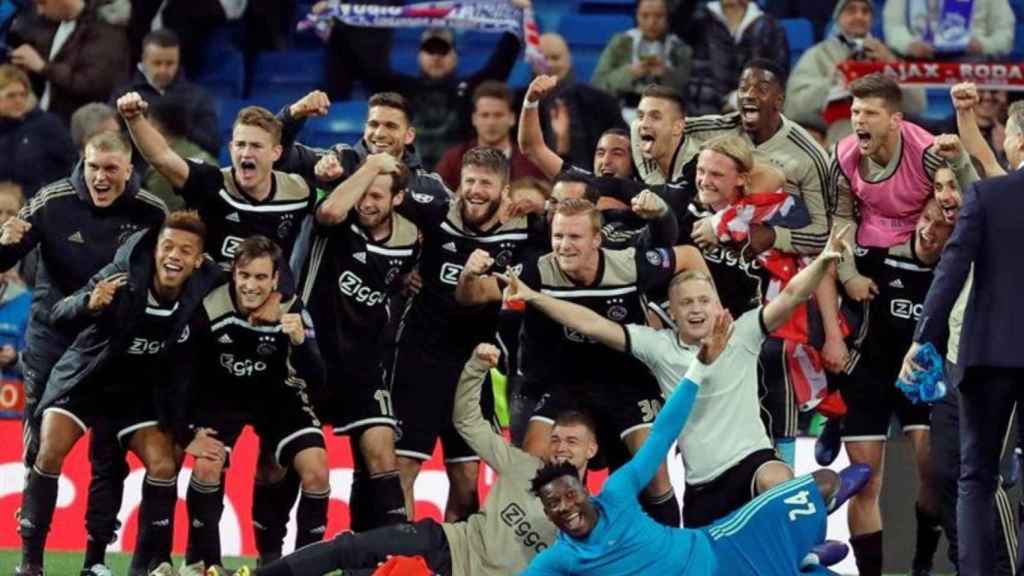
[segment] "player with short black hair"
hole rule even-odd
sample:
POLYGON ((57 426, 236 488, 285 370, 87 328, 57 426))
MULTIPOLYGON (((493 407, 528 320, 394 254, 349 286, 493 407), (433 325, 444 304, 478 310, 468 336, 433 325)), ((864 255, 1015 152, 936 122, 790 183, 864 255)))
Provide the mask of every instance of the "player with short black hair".
POLYGON ((361 140, 353 145, 339 143, 328 149, 313 148, 294 141, 308 118, 326 115, 330 105, 327 95, 320 91, 314 91, 282 109, 277 116, 285 128, 282 143, 284 151, 276 166, 283 171, 300 174, 321 186, 333 188, 343 178, 355 173, 365 162, 369 155, 384 153, 389 154, 409 168, 411 175, 409 188, 412 193, 444 198, 452 195, 439 175, 426 169, 415 146, 416 130, 412 124, 413 112, 406 97, 394 92, 383 92, 372 95, 368 102, 368 113, 361 140))
POLYGON ((530 83, 524 98, 518 132, 518 144, 525 155, 549 178, 554 178, 562 173, 581 172, 599 176, 632 179, 635 173, 630 153, 630 133, 622 128, 609 128, 601 134, 595 146, 592 167, 588 170, 565 161, 545 143, 541 126, 539 107, 541 101, 553 93, 558 83, 558 77, 547 75, 539 75, 530 83))
POLYGON ((411 171, 387 152, 368 155, 364 164, 340 184, 319 204, 313 248, 303 279, 302 295, 319 330, 332 396, 325 419, 333 425, 335 434, 348 434, 356 464, 349 498, 351 529, 359 531, 408 520, 394 447, 398 426, 386 377, 387 360, 390 356, 397 322, 392 313, 393 297, 418 258, 418 227, 395 210, 408 199, 411 171))
MULTIPOLYGON (((300 299, 294 296, 279 305, 280 323, 275 325, 253 324, 249 317, 264 305, 278 286, 282 251, 271 239, 255 235, 239 243, 232 266, 231 280, 206 296, 190 323, 196 371, 189 401, 190 427, 197 435, 212 435, 229 448, 235 444, 245 425, 252 425, 261 440, 261 456, 272 458, 270 475, 281 477, 291 467, 301 480, 302 493, 298 504, 296 549, 321 539, 326 529, 329 491, 327 457, 321 425, 309 397, 324 386, 323 366, 312 325, 300 299)), ((200 574, 220 566, 219 525, 223 494, 222 478, 228 463, 219 459, 196 458, 187 494, 190 525, 186 562, 191 573, 200 574)), ((255 516, 254 523, 266 520, 255 516)))
MULTIPOLYGON (((104 267, 82 288, 55 304, 50 317, 56 326, 79 332, 74 343, 55 365, 35 414, 43 419, 41 445, 26 484, 20 526, 23 548, 22 564, 16 574, 41 575, 44 547, 57 498, 57 482, 63 460, 80 437, 96 422, 105 419, 116 432, 117 440, 135 453, 146 467, 140 514, 140 535, 132 562, 131 574, 146 573, 157 563, 169 561, 178 470, 172 433, 182 420, 180 397, 187 383, 187 318, 221 276, 217 267, 203 258, 205 227, 195 212, 173 212, 162 227, 136 233, 128 238, 111 263, 104 267)), ((220 450, 202 438, 187 448, 191 453, 220 450)))

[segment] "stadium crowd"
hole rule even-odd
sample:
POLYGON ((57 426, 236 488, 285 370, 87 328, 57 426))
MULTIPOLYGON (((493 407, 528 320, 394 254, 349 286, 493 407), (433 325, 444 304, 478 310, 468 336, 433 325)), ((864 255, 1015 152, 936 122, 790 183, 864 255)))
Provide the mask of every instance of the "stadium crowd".
POLYGON ((886 443, 894 418, 912 447, 917 478, 913 576, 930 575, 943 532, 959 575, 1021 574, 1014 506, 1003 489, 1002 454, 1015 452, 1009 429, 1021 391, 1016 267, 1004 266, 1024 225, 1014 203, 1024 157, 1024 105, 1009 92, 962 82, 947 87, 949 118, 936 118, 925 89, 877 72, 851 78, 839 70, 847 63, 1007 62, 1014 47, 1015 15, 1008 0, 972 0, 964 13, 928 0, 749 1, 638 0, 634 26, 611 35, 587 77, 574 63, 573 41, 551 31, 540 35, 531 79, 509 85, 525 41, 505 32, 475 72, 463 73, 453 30, 429 28, 418 37, 415 74, 388 65, 393 33, 335 22, 325 33, 324 84, 293 98, 251 102, 230 119, 201 73, 219 49, 208 40, 233 22, 245 22, 247 53, 289 44, 294 12, 325 13, 331 2, 124 0, 0 0, 0 374, 24 381, 24 487, 17 528, 23 545, 16 576, 42 576, 62 465, 77 441, 89 432, 90 482, 82 576, 107 576, 106 549, 116 536, 129 451, 146 468, 131 575, 223 575, 219 528, 227 476, 232 448, 247 425, 260 437, 251 513, 259 564, 240 575, 372 574, 399 563, 410 574, 474 575, 535 574, 824 575, 851 550, 861 576, 883 574, 882 494, 886 443), (326 535, 330 493, 326 433, 349 437, 354 457, 349 531, 326 535), (415 518, 415 479, 440 442, 450 485, 443 522, 415 518), (365 89, 366 119, 352 140, 306 142, 306 127, 365 89), (187 491, 188 547, 178 569, 171 557, 178 474, 186 461, 192 469, 187 491), (820 471, 795 477, 795 439, 813 430, 820 471), (803 15, 820 42, 794 52, 784 20, 803 15), (826 516, 848 501, 849 543, 826 540, 826 516), (953 48, 934 26, 943 17, 960 17, 964 40, 953 48), (499 477, 484 502, 476 490, 483 460, 499 477), (666 462, 679 452, 686 491, 678 498, 666 462), (597 496, 586 489, 588 469, 611 472, 597 496), (282 554, 291 508, 298 526, 292 554, 282 554), (852 464, 838 473, 828 469, 843 448, 852 464))

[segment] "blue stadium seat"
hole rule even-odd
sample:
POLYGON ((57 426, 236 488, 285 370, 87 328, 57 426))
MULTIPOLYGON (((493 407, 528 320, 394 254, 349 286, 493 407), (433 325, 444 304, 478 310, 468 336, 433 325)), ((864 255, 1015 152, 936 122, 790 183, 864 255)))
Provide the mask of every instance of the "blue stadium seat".
POLYGON ((357 101, 346 101, 333 103, 327 116, 319 118, 313 118, 308 121, 298 138, 300 142, 312 146, 326 148, 338 143, 354 144, 361 138, 368 111, 367 103, 364 99, 357 101))
POLYGON ((955 114, 951 99, 949 95, 949 90, 945 88, 931 88, 926 90, 927 98, 927 108, 923 115, 927 119, 935 121, 943 120, 955 114))
POLYGON ((203 86, 218 98, 240 98, 243 94, 245 83, 245 68, 243 54, 239 49, 229 45, 219 45, 215 46, 209 46, 205 52, 206 56, 202 64, 192 80, 203 86))
POLYGON ((558 31, 565 39, 570 46, 574 57, 580 48, 603 49, 613 35, 627 30, 634 27, 634 19, 630 16, 602 14, 565 14, 561 19, 558 26, 558 31))
POLYGON ((579 52, 573 51, 572 58, 573 68, 579 81, 590 83, 593 73, 596 68, 600 57, 600 53, 588 52, 579 52))
POLYGON ((304 51, 293 50, 277 52, 262 52, 257 55, 254 63, 251 94, 252 97, 261 97, 267 95, 272 95, 284 98, 298 98, 306 93, 323 86, 324 58, 323 51, 304 51))
POLYGON ((390 62, 392 70, 399 73, 410 75, 419 75, 418 55, 416 52, 408 50, 400 50, 395 47, 391 50, 390 57, 390 62))
POLYGON ((576 10, 581 13, 590 14, 620 14, 632 16, 636 10, 636 2, 632 0, 578 0, 576 10))
POLYGON ((392 51, 405 49, 409 49, 413 51, 417 51, 420 44, 420 39, 424 30, 421 28, 398 28, 393 30, 393 42, 392 51))
POLYGON ((508 85, 514 89, 526 88, 533 79, 533 72, 529 65, 521 57, 520 59, 513 68, 508 79, 508 85))
POLYGON ((814 35, 813 26, 809 20, 802 18, 797 18, 793 19, 783 19, 779 21, 785 30, 790 49, 791 67, 796 63, 802 53, 808 49, 814 42, 814 35))

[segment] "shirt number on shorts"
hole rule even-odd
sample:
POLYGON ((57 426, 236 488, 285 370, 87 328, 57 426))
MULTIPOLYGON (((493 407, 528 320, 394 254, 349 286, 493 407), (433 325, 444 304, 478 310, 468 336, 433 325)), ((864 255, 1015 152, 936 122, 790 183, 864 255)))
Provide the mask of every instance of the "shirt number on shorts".
POLYGON ((816 511, 816 506, 808 499, 809 491, 800 491, 800 492, 784 500, 784 503, 796 507, 788 512, 789 521, 794 522, 801 516, 812 516, 816 511))
POLYGON ((393 416, 393 412, 390 392, 386 390, 377 390, 374 394, 374 398, 379 402, 381 414, 385 416, 393 416))
POLYGON ((641 411, 641 417, 643 422, 653 422, 662 407, 660 401, 656 400, 643 400, 638 402, 638 406, 641 411))

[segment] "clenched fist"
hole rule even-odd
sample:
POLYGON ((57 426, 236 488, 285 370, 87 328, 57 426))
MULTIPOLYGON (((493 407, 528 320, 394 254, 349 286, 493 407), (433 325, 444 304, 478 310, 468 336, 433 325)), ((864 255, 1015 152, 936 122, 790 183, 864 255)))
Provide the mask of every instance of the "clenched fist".
POLYGON ((138 92, 129 92, 118 98, 116 103, 118 111, 127 122, 133 120, 144 114, 148 109, 148 104, 138 92))

